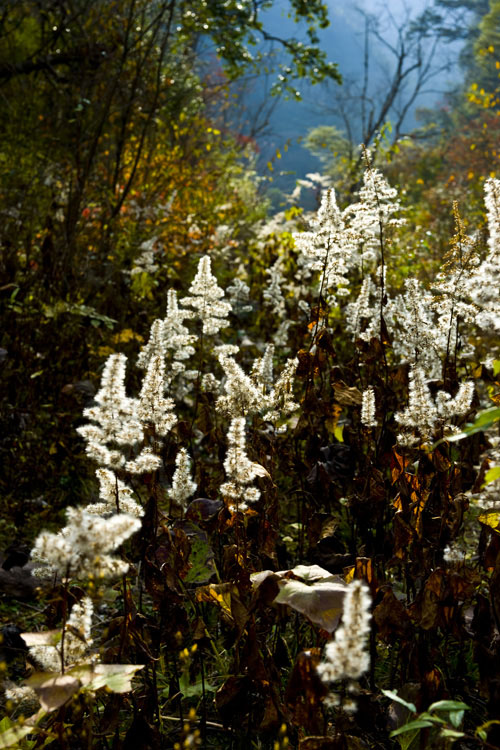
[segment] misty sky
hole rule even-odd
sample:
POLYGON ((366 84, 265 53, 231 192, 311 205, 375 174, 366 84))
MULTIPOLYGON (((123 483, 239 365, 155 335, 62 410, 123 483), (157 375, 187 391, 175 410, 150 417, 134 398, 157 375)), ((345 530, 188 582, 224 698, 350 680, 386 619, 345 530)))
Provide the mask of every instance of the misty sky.
MULTIPOLYGON (((303 102, 281 101, 270 115, 267 132, 257 137, 261 152, 261 169, 278 148, 282 153, 284 144, 289 141, 288 153, 277 163, 275 168, 294 173, 277 180, 277 184, 291 188, 296 178, 320 169, 320 163, 297 142, 311 128, 317 125, 331 124, 342 128, 342 121, 335 114, 337 97, 348 91, 355 97, 360 85, 363 67, 364 19, 358 8, 377 18, 380 34, 384 40, 394 45, 397 40, 398 27, 405 28, 405 23, 414 18, 430 4, 430 0, 415 0, 405 3, 400 0, 360 0, 348 6, 335 0, 329 0, 331 26, 319 32, 321 45, 331 61, 338 63, 345 84, 340 88, 334 83, 327 86, 311 86, 302 80, 297 85, 303 98, 303 102)), ((428 84, 411 109, 405 123, 408 132, 416 126, 415 113, 417 107, 437 107, 444 93, 459 76, 456 61, 458 51, 443 43, 436 54, 436 66, 448 58, 455 61, 449 72, 442 72, 428 84)), ((375 101, 383 97, 389 83, 395 60, 389 49, 372 37, 370 45, 370 65, 369 90, 375 101)), ((300 30, 287 15, 288 2, 281 0, 265 16, 265 24, 269 31, 281 36, 301 36, 300 30)), ((265 85, 255 86, 249 98, 257 103, 259 95, 265 96, 265 85)), ((362 137, 353 115, 353 139, 362 137)))

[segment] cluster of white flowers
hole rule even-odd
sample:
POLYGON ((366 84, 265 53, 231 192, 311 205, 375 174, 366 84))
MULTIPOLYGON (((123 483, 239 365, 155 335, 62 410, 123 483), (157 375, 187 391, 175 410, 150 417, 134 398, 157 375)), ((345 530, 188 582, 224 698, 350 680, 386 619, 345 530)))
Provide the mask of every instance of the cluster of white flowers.
POLYGON ((185 448, 181 448, 178 452, 176 458, 176 468, 173 475, 171 488, 167 492, 170 499, 182 506, 184 505, 186 500, 195 492, 197 485, 191 478, 191 459, 185 448))
POLYGON ((361 268, 373 266, 379 263, 381 259, 381 241, 385 240, 381 235, 387 228, 399 225, 404 221, 394 216, 401 210, 396 188, 391 188, 381 173, 376 169, 369 167, 364 171, 363 184, 359 192, 359 201, 347 207, 344 213, 344 219, 348 225, 351 242, 355 245, 356 254, 350 263, 361 268))
POLYGON ((130 460, 125 463, 125 469, 128 473, 140 475, 154 472, 161 467, 161 458, 153 452, 153 447, 145 446, 135 458, 130 460))
POLYGON ((143 381, 137 408, 137 415, 143 425, 152 425, 157 435, 164 437, 178 421, 174 412, 175 404, 172 398, 164 398, 165 384, 165 360, 160 354, 154 354, 150 359, 143 381))
MULTIPOLYGON (((453 564, 461 563, 470 558, 477 552, 480 536, 480 526, 477 521, 477 516, 485 512, 497 514, 500 510, 500 477, 489 478, 478 491, 470 491, 466 493, 469 500, 469 508, 465 516, 460 536, 447 546, 444 551, 444 561, 453 564)), ((487 478, 487 471, 500 468, 500 439, 496 426, 486 432, 490 446, 480 457, 480 465, 475 468, 487 478)))
POLYGON ((275 346, 272 344, 268 344, 262 357, 256 359, 253 364, 252 369, 251 376, 254 381, 262 386, 263 390, 267 387, 271 387, 273 383, 273 359, 275 351, 275 346))
POLYGON ((360 339, 369 342, 372 337, 377 337, 380 333, 381 286, 374 283, 370 276, 366 276, 363 281, 361 288, 356 301, 348 304, 345 309, 346 326, 346 330, 351 333, 354 339, 360 339))
POLYGON ((282 270, 283 260, 280 256, 271 267, 266 270, 266 275, 269 276, 269 283, 264 289, 262 294, 265 307, 270 308, 272 312, 280 318, 284 318, 286 314, 286 307, 285 300, 282 289, 285 283, 285 279, 282 270))
POLYGON ((224 371, 225 379, 223 385, 225 393, 217 399, 216 406, 218 411, 232 417, 243 416, 259 412, 263 412, 263 417, 266 421, 277 422, 282 414, 287 414, 297 409, 298 405, 293 399, 293 381, 298 362, 295 358, 287 360, 280 376, 273 387, 273 363, 274 345, 270 344, 266 348, 263 356, 257 359, 253 366, 251 376, 248 376, 232 357, 223 354, 219 355, 219 361, 224 371))
POLYGON ((489 232, 488 246, 489 250, 487 256, 478 267, 469 282, 469 288, 474 302, 479 309, 476 319, 476 323, 482 330, 499 332, 500 326, 499 291, 500 287, 500 180, 490 178, 485 183, 485 204, 487 211, 488 228, 489 232))
POLYGON ((429 378, 440 378, 442 373, 443 358, 447 348, 447 337, 443 338, 436 330, 432 294, 424 290, 420 282, 415 279, 406 279, 404 293, 389 299, 384 311, 384 317, 392 338, 393 353, 400 362, 421 367, 429 378))
POLYGON ((264 419, 273 423, 277 422, 283 414, 289 414, 299 409, 299 404, 294 400, 293 389, 294 378, 298 364, 297 358, 289 358, 286 362, 280 375, 274 386, 270 391, 267 397, 268 403, 270 410, 263 415, 264 419))
POLYGON ((197 339, 196 334, 190 334, 188 328, 184 325, 184 320, 194 318, 194 312, 179 307, 176 290, 169 290, 167 294, 167 305, 166 316, 163 322, 163 334, 165 347, 172 352, 174 360, 185 360, 194 355, 195 351, 192 345, 197 339))
POLYGON ((310 222, 312 231, 294 234, 295 245, 301 257, 303 269, 315 272, 320 271, 322 288, 331 298, 345 293, 349 284, 347 275, 350 268, 349 261, 354 248, 347 232, 342 214, 336 203, 335 193, 333 189, 328 189, 323 195, 320 207, 315 217, 311 218, 310 222))
POLYGON ((127 514, 116 514, 108 518, 102 518, 81 508, 68 508, 66 512, 68 524, 57 533, 44 531, 37 537, 32 553, 32 559, 43 566, 33 571, 35 575, 55 574, 61 578, 112 578, 125 574, 129 568, 128 564, 108 554, 119 546, 140 528, 141 523, 137 518, 127 514))
POLYGON ((190 296, 181 299, 182 305, 194 308, 196 317, 202 322, 203 333, 207 335, 217 334, 222 328, 228 325, 227 317, 231 309, 231 305, 223 300, 224 292, 218 285, 216 277, 212 274, 210 256, 204 255, 199 262, 197 273, 189 289, 190 296))
POLYGON ((227 480, 220 488, 222 495, 230 501, 229 510, 246 510, 248 502, 256 502, 260 496, 260 491, 251 485, 256 476, 264 476, 268 473, 259 463, 249 461, 246 451, 246 444, 245 421, 244 417, 237 417, 232 419, 228 433, 228 448, 224 464, 227 480))
MULTIPOLYGON (((394 215, 401 211, 396 190, 390 187, 378 170, 369 167, 365 170, 362 187, 359 192, 359 201, 350 205, 342 212, 338 207, 333 189, 326 190, 322 197, 321 205, 315 217, 310 219, 311 232, 294 233, 295 246, 299 253, 298 262, 299 270, 296 277, 303 285, 315 273, 319 272, 320 287, 329 302, 349 295, 350 275, 353 271, 359 271, 366 278, 367 271, 375 269, 382 261, 382 249, 387 229, 403 222, 394 215)), ((364 315, 369 306, 369 298, 372 290, 366 282, 356 311, 353 307, 348 316, 351 320, 352 332, 357 335, 362 331, 361 320, 365 317, 369 321, 373 315, 364 315)))
POLYGON ((86 441, 86 452, 96 463, 115 469, 123 466, 126 461, 120 447, 134 445, 144 440, 143 428, 137 414, 137 401, 127 397, 125 388, 126 356, 122 354, 113 354, 108 357, 103 372, 100 389, 95 398, 96 405, 84 410, 83 415, 95 423, 79 427, 77 430, 86 441))
POLYGON ((137 503, 133 497, 133 490, 117 477, 115 473, 107 469, 100 468, 95 472, 100 484, 100 490, 99 495, 101 502, 91 504, 87 505, 85 509, 87 513, 99 515, 106 515, 118 512, 126 513, 136 517, 141 517, 144 513, 142 506, 137 503))
MULTIPOLYGON (((348 585, 344 599, 343 607, 342 622, 335 632, 334 638, 326 645, 322 662, 318 666, 317 670, 322 681, 326 683, 331 683, 346 680, 350 682, 359 679, 370 667, 370 658, 368 648, 368 639, 370 632, 370 615, 371 598, 366 585, 358 579, 348 585)), ((339 700, 335 693, 329 696, 331 704, 338 704, 339 700)), ((354 710, 356 705, 351 701, 344 704, 344 708, 354 710)))
POLYGON ((470 381, 461 384, 455 398, 445 391, 439 390, 433 399, 424 370, 420 367, 416 366, 410 369, 409 378, 409 402, 406 410, 395 413, 395 419, 404 431, 396 437, 401 445, 411 446, 428 441, 435 435, 439 427, 446 436, 454 432, 454 428, 450 421, 453 417, 464 417, 469 410, 474 393, 474 383, 470 381))
POLYGON ((166 357, 166 348, 164 338, 164 319, 156 319, 151 326, 148 343, 141 349, 136 362, 137 366, 141 368, 146 369, 153 356, 156 355, 166 357))
POLYGON ((158 241, 157 236, 145 241, 139 246, 142 252, 134 261, 134 265, 129 274, 132 276, 142 273, 153 273, 158 270, 159 267, 156 262, 155 253, 155 246, 158 241))
POLYGON ((250 288, 243 280, 236 276, 231 283, 226 289, 226 293, 229 299, 231 307, 234 313, 237 314, 247 313, 252 311, 252 306, 249 302, 249 298, 250 288))
POLYGON ((93 612, 93 603, 89 597, 84 597, 80 602, 73 605, 70 615, 66 622, 64 629, 64 664, 63 666, 62 639, 55 645, 41 645, 31 646, 29 650, 30 655, 38 666, 45 671, 54 672, 59 672, 66 667, 87 662, 90 658, 89 651, 92 645, 91 631, 93 612))
POLYGON ((219 356, 219 362, 225 374, 224 389, 225 393, 217 399, 216 406, 217 410, 222 413, 234 417, 257 412, 266 407, 266 401, 265 396, 258 387, 231 356, 221 353, 219 356))
POLYGON ((361 418, 361 423, 366 427, 373 427, 377 426, 376 415, 375 416, 376 408, 375 395, 373 387, 369 387, 363 391, 362 397, 361 418))

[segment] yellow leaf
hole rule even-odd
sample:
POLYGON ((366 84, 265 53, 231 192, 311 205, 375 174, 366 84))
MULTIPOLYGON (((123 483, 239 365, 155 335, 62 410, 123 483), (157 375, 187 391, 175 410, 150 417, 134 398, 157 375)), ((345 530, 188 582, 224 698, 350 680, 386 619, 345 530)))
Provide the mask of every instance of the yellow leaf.
POLYGON ((346 583, 349 583, 354 580, 355 566, 351 566, 348 570, 344 577, 346 583))
POLYGON ((481 514, 478 519, 480 523, 487 526, 491 528, 498 533, 500 533, 500 531, 498 528, 500 524, 500 512, 496 512, 492 511, 481 514))

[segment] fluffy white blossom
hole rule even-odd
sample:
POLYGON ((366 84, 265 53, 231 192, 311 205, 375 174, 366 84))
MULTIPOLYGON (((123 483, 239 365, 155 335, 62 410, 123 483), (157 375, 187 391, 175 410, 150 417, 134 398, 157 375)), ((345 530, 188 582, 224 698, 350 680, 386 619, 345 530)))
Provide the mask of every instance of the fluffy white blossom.
POLYGON ((191 473, 191 459, 186 449, 182 447, 178 452, 176 458, 176 467, 172 479, 172 486, 167 492, 169 498, 182 506, 189 497, 196 491, 197 483, 192 480, 191 473))
POLYGON ((153 273, 158 270, 159 266, 155 261, 155 246, 158 240, 157 236, 143 242, 140 246, 142 252, 134 261, 134 265, 129 274, 132 276, 142 273, 153 273))
POLYGON ((269 283, 264 289, 262 294, 265 307, 270 308, 272 312, 282 318, 286 315, 286 308, 285 299, 283 295, 282 288, 285 282, 285 279, 282 272, 282 267, 283 261, 280 256, 270 268, 266 270, 266 274, 269 278, 269 283))
POLYGON ((351 267, 355 264, 359 267, 373 266, 381 261, 381 234, 389 227, 403 223, 401 219, 397 219, 395 215, 400 211, 400 206, 397 196, 397 190, 390 187, 381 173, 376 169, 369 167, 364 171, 363 184, 359 192, 359 201, 347 207, 343 214, 343 219, 348 227, 347 233, 352 244, 357 246, 356 255, 352 254, 351 267))
POLYGON ((143 440, 144 435, 141 423, 137 413, 137 400, 127 397, 125 387, 126 356, 122 354, 113 354, 108 357, 103 371, 100 388, 95 398, 96 404, 84 410, 83 415, 95 423, 81 427, 77 430, 87 442, 87 454, 98 463, 114 468, 122 466, 124 459, 118 447, 133 445, 143 440))
POLYGON ((317 671, 322 681, 328 683, 344 680, 350 681, 357 680, 369 670, 370 662, 368 643, 371 616, 370 612, 371 598, 365 584, 358 579, 348 585, 343 604, 342 622, 335 632, 334 638, 326 645, 322 662, 318 666, 317 671))
POLYGON ((475 321, 482 330, 499 332, 500 328, 500 197, 500 180, 490 178, 485 183, 485 202, 487 213, 489 235, 488 242, 488 253, 468 282, 473 300, 479 309, 475 321))
POLYGON ((228 325, 227 317, 231 309, 231 305, 223 300, 224 292, 218 285, 216 277, 212 274, 210 257, 206 255, 200 259, 196 275, 189 289, 190 296, 186 297, 181 300, 182 305, 194 308, 197 318, 202 322, 204 334, 211 335, 217 334, 222 328, 228 325))
POLYGON ((384 310, 384 317, 392 338, 393 351, 399 362, 420 366, 425 372, 428 378, 441 378, 443 361, 446 352, 447 340, 437 333, 435 322, 435 313, 432 294, 424 289, 419 281, 415 279, 406 279, 404 293, 389 300, 384 310))
POLYGON ((166 316, 163 322, 163 341, 165 348, 171 351, 175 360, 185 360, 194 355, 195 351, 193 344, 196 340, 196 335, 190 334, 188 329, 184 323, 184 319, 191 319, 194 315, 193 311, 183 309, 179 307, 177 299, 177 291, 170 289, 167 294, 167 305, 166 316))
POLYGON ((286 319, 280 322, 280 324, 273 337, 273 341, 276 347, 285 348, 289 345, 288 344, 289 328, 294 325, 293 321, 286 319))
POLYGON ((311 219, 311 232, 294 233, 294 241, 302 260, 302 266, 321 273, 321 284, 324 291, 334 298, 339 287, 345 287, 349 285, 348 273, 353 246, 347 234, 344 220, 341 212, 337 205, 334 190, 330 189, 324 192, 319 210, 316 216, 311 219))
MULTIPOLYGON (((85 597, 78 603, 74 604, 64 629, 64 667, 84 663, 89 660, 89 650, 92 645, 91 631, 93 611, 92 599, 85 597)), ((60 672, 62 668, 62 639, 55 645, 41 645, 31 646, 29 650, 31 657, 41 669, 51 672, 60 672)))
POLYGON ((44 531, 37 537, 32 553, 33 560, 47 566, 36 570, 35 573, 42 575, 53 573, 62 578, 86 578, 92 576, 106 578, 116 577, 125 574, 130 566, 126 563, 108 554, 113 551, 140 528, 141 522, 136 518, 126 514, 117 514, 105 519, 90 513, 82 508, 68 508, 66 512, 68 521, 67 525, 57 533, 44 531))
POLYGON ((174 412, 175 405, 173 399, 164 397, 165 385, 165 359, 159 355, 155 354, 150 359, 140 393, 137 414, 142 423, 154 425, 156 433, 161 436, 165 436, 177 422, 177 418, 174 412))
POLYGON ((361 423, 366 427, 373 427, 377 426, 377 423, 375 415, 376 408, 375 395, 373 387, 368 387, 362 394, 361 419, 361 423))
POLYGON ((278 379, 268 395, 267 402, 271 410, 264 415, 264 419, 275 423, 282 415, 290 413, 299 409, 299 404, 294 400, 293 387, 294 379, 298 364, 298 358, 290 358, 286 362, 278 379))
POLYGON ((88 513, 99 515, 104 515, 117 512, 122 512, 127 513, 133 516, 140 517, 144 514, 143 508, 133 499, 133 490, 117 477, 115 473, 107 469, 100 468, 96 472, 100 485, 100 490, 99 495, 101 502, 90 504, 85 508, 88 513))
POLYGON ((224 387, 225 393, 217 399, 216 406, 217 410, 230 416, 235 417, 257 412, 266 407, 267 403, 266 398, 262 391, 235 361, 232 357, 219 355, 219 361, 224 371, 225 376, 224 387))
POLYGON ((141 368, 146 369, 151 359, 155 355, 157 355, 164 358, 166 354, 166 348, 164 338, 164 321, 161 319, 156 319, 151 326, 149 339, 147 344, 142 348, 138 356, 136 364, 141 368))
POLYGON ((162 463, 160 457, 156 455, 151 447, 145 446, 135 458, 126 462, 125 467, 126 471, 132 474, 138 474, 151 473, 159 469, 162 463))
POLYGON ((273 359, 275 348, 273 344, 268 344, 262 357, 255 360, 252 369, 252 377, 256 383, 262 385, 264 388, 272 386, 273 382, 273 359))
POLYGON ((232 309, 235 314, 247 313, 252 311, 252 306, 249 302, 249 297, 250 289, 248 285, 238 277, 235 277, 230 285, 226 289, 226 293, 229 299, 232 309))
POLYGON ((220 384, 219 382, 212 373, 207 373, 202 376, 201 383, 201 387, 203 391, 215 393, 219 392, 220 388, 220 384))
POLYGON ((348 304, 345 309, 346 330, 351 333, 354 339, 361 339, 369 342, 371 338, 380 335, 380 306, 381 292, 379 287, 373 281, 370 276, 366 276, 363 281, 361 288, 356 301, 348 304))
POLYGON ((293 399, 293 381, 298 362, 295 358, 287 360, 282 372, 273 386, 273 363, 274 345, 268 345, 262 357, 257 359, 254 363, 251 376, 247 376, 241 367, 230 357, 219 356, 219 361, 224 370, 225 378, 223 385, 225 393, 217 399, 216 406, 217 410, 231 417, 243 416, 262 411, 263 417, 266 421, 276 422, 282 414, 287 414, 297 409, 298 405, 293 399))
POLYGON ((403 411, 395 413, 395 420, 403 427, 404 432, 398 435, 398 442, 403 445, 414 445, 420 442, 424 442, 432 438, 438 428, 442 428, 446 433, 454 430, 449 421, 454 417, 462 417, 466 415, 470 407, 474 391, 474 382, 462 383, 455 397, 444 391, 438 391, 433 399, 423 368, 415 366, 410 369, 409 378, 409 400, 407 408, 403 411))
POLYGON ((224 464, 227 480, 220 488, 222 495, 230 500, 230 510, 246 510, 248 502, 256 502, 260 496, 260 491, 250 485, 257 476, 264 476, 268 473, 259 463, 249 461, 246 451, 246 442, 245 421, 243 417, 232 418, 228 434, 228 448, 224 464))

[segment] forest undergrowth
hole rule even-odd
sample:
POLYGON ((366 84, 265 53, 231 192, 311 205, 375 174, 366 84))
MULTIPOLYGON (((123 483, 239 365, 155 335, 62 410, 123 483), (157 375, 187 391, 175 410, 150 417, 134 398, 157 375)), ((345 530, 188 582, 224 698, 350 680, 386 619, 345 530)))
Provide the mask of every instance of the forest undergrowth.
MULTIPOLYGON (((102 366, 100 384, 76 428, 95 476, 87 502, 69 506, 63 526, 38 533, 30 555, 39 582, 38 600, 25 611, 12 606, 3 644, 6 717, 0 722, 0 748, 244 748, 320 750, 375 748, 494 748, 500 744, 500 374, 498 292, 500 285, 500 179, 485 180, 485 211, 477 226, 466 225, 457 203, 450 207, 453 229, 446 254, 435 266, 426 249, 415 244, 397 195, 366 154, 364 176, 357 195, 342 209, 332 189, 324 191, 318 212, 309 216, 293 209, 262 225, 253 242, 228 243, 187 257, 191 285, 170 287, 162 303, 166 315, 152 321, 148 337, 129 337, 128 357, 117 339, 102 366)), ((139 270, 148 278, 160 273, 153 245, 139 270)))

